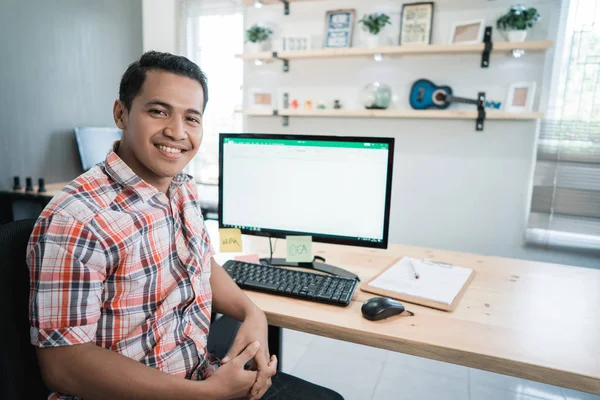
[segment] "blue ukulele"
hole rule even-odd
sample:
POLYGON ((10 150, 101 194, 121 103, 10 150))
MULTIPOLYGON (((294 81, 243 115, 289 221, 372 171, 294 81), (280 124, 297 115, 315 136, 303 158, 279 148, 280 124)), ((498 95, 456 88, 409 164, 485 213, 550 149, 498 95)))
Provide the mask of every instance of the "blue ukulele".
MULTIPOLYGON (((438 86, 426 79, 418 79, 413 85, 410 92, 409 100, 410 104, 413 109, 422 110, 433 108, 442 109, 447 109, 452 102, 471 104, 477 105, 477 100, 454 96, 452 88, 448 86, 438 86)), ((501 102, 493 102, 485 101, 485 107, 496 109, 500 109, 501 105, 501 102)))

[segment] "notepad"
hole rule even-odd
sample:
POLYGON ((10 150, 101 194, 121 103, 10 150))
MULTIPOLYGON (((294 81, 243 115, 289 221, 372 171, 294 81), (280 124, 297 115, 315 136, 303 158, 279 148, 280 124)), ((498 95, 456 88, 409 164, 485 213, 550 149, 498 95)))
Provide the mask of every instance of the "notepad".
POLYGON ((473 270, 468 268, 426 260, 404 257, 393 265, 385 270, 365 285, 363 290, 440 309, 451 310, 455 307, 460 297, 468 285, 473 275, 473 270), (415 271, 419 277, 415 278, 415 271))

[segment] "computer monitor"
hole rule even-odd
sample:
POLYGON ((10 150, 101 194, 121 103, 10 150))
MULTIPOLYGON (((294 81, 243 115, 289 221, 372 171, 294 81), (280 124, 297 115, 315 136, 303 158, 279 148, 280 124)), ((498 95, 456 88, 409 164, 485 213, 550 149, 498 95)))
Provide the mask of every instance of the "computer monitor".
POLYGON ((84 171, 88 170, 98 163, 104 161, 107 155, 110 151, 113 143, 121 138, 122 131, 118 128, 98 127, 76 127, 74 130, 82 165, 84 171))
POLYGON ((243 234, 283 238, 289 235, 310 235, 314 241, 377 248, 387 248, 391 197, 394 145, 394 138, 253 134, 237 134, 221 133, 219 144, 219 161, 220 165, 219 188, 219 224, 221 228, 240 228, 243 234))

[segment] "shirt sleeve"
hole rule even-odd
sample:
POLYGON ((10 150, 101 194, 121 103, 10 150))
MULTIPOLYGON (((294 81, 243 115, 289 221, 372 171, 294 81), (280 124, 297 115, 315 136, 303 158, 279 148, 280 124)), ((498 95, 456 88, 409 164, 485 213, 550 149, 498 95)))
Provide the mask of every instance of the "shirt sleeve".
POLYGON ((106 275, 107 259, 104 249, 96 235, 82 223, 70 217, 55 214, 45 219, 38 220, 31 236, 28 247, 27 258, 30 274, 30 337, 32 345, 40 347, 53 347, 80 344, 95 341, 97 326, 100 315, 103 287, 106 275))
POLYGON ((203 268, 207 268, 210 269, 210 260, 216 253, 214 248, 202 213, 201 204, 198 195, 197 189, 194 184, 188 183, 188 187, 192 194, 192 203, 194 204, 196 211, 196 215, 192 219, 191 223, 196 225, 195 218, 197 218, 201 229, 199 229, 200 249, 200 254, 203 254, 203 268))

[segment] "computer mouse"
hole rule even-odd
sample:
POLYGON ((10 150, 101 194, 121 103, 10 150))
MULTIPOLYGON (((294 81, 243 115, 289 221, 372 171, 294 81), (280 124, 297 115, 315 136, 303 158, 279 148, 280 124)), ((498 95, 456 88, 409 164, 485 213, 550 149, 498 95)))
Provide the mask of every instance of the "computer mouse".
POLYGON ((374 321, 383 319, 400 314, 406 310, 403 304, 396 300, 385 297, 374 297, 364 302, 361 308, 362 315, 366 318, 374 321))

